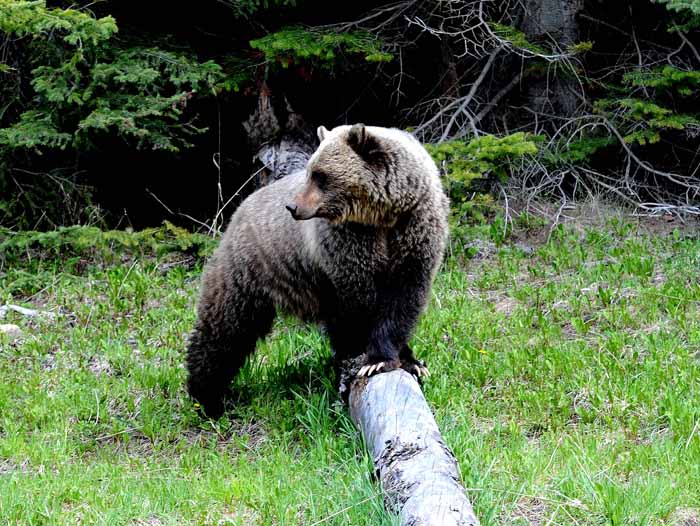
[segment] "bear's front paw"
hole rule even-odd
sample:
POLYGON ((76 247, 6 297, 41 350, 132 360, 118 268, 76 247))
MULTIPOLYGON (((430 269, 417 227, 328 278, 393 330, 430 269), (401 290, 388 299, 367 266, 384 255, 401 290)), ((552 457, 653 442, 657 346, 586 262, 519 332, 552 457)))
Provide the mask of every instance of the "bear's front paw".
POLYGON ((401 368, 408 372, 414 376, 418 379, 426 378, 430 376, 430 372, 426 365, 422 362, 414 358, 407 359, 401 360, 401 368))
POLYGON ((381 372, 388 372, 397 369, 401 366, 401 363, 397 360, 368 359, 366 364, 361 367, 357 373, 357 377, 361 377, 365 376, 368 377, 381 372))

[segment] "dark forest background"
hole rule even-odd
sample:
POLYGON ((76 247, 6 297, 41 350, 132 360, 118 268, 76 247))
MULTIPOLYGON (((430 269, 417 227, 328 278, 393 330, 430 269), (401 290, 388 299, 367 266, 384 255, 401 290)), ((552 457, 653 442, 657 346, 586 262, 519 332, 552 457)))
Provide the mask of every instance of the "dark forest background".
POLYGON ((700 0, 632 1, 571 0, 340 2, 305 0, 214 0, 183 2, 111 0, 66 2, 0 0, 0 225, 14 229, 49 229, 58 225, 79 223, 140 228, 168 221, 188 227, 217 230, 239 200, 272 175, 270 151, 314 148, 314 127, 358 122, 409 129, 425 142, 443 170, 457 220, 482 216, 492 203, 548 201, 560 208, 572 200, 601 195, 631 205, 640 213, 688 215, 699 214, 700 168, 700 0))

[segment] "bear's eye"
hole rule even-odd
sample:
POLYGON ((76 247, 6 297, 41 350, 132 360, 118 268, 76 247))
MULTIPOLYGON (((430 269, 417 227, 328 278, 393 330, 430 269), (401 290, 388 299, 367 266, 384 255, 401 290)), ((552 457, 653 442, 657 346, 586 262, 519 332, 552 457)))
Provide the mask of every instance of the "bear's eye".
POLYGON ((320 188, 324 187, 327 181, 327 176, 325 173, 318 171, 313 171, 311 174, 311 178, 314 183, 320 188))

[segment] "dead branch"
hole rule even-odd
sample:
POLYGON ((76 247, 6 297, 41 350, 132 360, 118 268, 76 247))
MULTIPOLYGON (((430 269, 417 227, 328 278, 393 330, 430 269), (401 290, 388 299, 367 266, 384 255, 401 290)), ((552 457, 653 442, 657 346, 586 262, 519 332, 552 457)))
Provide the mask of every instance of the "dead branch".
MULTIPOLYGON (((445 128, 439 142, 444 142, 449 135, 452 127, 458 115, 466 111, 467 107, 474 97, 477 90, 481 85, 494 62, 498 54, 503 49, 499 47, 491 53, 488 60, 477 79, 472 85, 470 90, 463 100, 460 106, 453 114, 445 128)), ((468 114, 474 134, 478 135, 475 124, 474 119, 468 114)))
POLYGON ((517 75, 493 97, 491 101, 485 105, 483 109, 475 116, 474 120, 477 124, 481 122, 499 103, 509 92, 519 84, 522 78, 522 73, 517 75))
POLYGON ((248 135, 250 144, 255 154, 255 159, 259 161, 263 168, 259 173, 258 186, 262 186, 272 180, 278 179, 297 171, 305 169, 307 162, 313 153, 317 143, 312 129, 304 122, 303 118, 292 109, 286 98, 275 101, 268 87, 264 83, 260 90, 257 108, 243 125, 248 135))

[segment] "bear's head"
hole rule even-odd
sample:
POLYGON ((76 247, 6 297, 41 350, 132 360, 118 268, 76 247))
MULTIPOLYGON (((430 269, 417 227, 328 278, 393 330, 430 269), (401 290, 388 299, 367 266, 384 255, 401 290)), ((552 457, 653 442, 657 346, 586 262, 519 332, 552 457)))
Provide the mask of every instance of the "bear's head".
POLYGON ((324 218, 334 223, 349 221, 380 226, 392 226, 401 214, 415 208, 431 186, 440 184, 437 168, 427 152, 415 138, 400 130, 356 124, 352 126, 339 126, 330 131, 322 126, 318 128, 318 136, 321 143, 307 165, 307 173, 304 185, 287 208, 295 219, 324 218))

